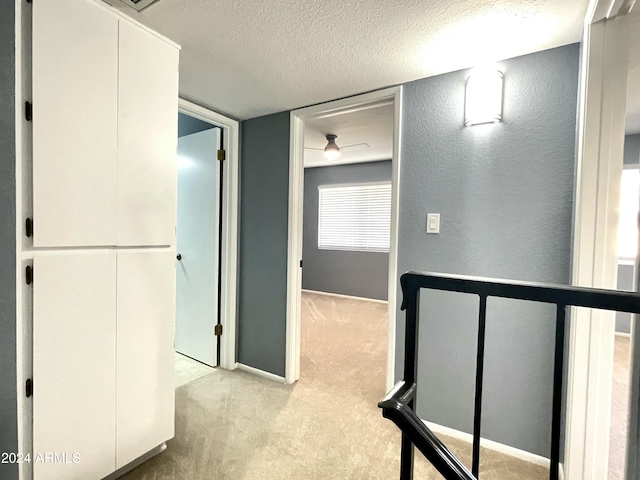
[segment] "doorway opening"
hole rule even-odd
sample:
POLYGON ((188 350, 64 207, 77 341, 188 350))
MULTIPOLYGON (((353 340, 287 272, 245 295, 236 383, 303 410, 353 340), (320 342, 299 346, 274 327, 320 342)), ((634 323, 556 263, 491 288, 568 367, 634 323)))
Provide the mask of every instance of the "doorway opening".
MULTIPOLYGON (((616 289, 620 290, 633 291, 637 289, 638 215, 640 208, 640 14, 635 12, 627 17, 628 45, 628 65, 623 166, 620 182, 620 194, 617 251, 618 257, 616 289)), ((623 480, 632 476, 625 473, 629 446, 633 447, 633 443, 629 443, 629 437, 632 366, 634 355, 634 315, 618 312, 615 319, 614 356, 611 395, 608 476, 608 480, 623 480)))
POLYGON ((380 384, 375 396, 389 389, 394 380, 396 291, 398 286, 397 271, 397 232, 400 147, 401 87, 396 87, 293 111, 291 115, 291 138, 289 216, 289 250, 287 312, 286 383, 295 383, 302 374, 313 376, 324 358, 340 364, 342 373, 349 367, 354 375, 359 369, 354 360, 359 358, 372 369, 379 370, 376 377, 380 384), (376 326, 366 325, 367 319, 376 326))
POLYGON ((328 383, 340 390, 343 394, 366 398, 372 406, 385 392, 386 363, 388 355, 388 325, 389 257, 391 230, 391 218, 394 103, 390 100, 366 105, 354 111, 308 118, 304 125, 304 175, 301 321, 301 381, 328 383))
POLYGON ((237 122, 181 99, 179 104, 177 149, 178 153, 176 241, 177 248, 176 263, 175 380, 176 388, 214 372, 216 367, 235 369, 235 302, 237 206, 237 122))

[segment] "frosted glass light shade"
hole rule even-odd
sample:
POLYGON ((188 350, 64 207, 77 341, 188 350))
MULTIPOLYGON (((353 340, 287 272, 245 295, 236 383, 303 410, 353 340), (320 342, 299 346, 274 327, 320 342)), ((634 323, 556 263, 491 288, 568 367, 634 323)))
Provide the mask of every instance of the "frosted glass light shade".
POLYGON ((329 161, 335 160, 336 159, 341 156, 340 155, 340 151, 338 150, 330 149, 324 151, 324 157, 329 161))
POLYGON ((466 81, 465 110, 465 126, 469 126, 488 123, 497 123, 501 121, 502 115, 503 79, 503 73, 497 70, 487 69, 479 69, 471 72, 466 81))
POLYGON ((340 155, 340 149, 336 142, 337 136, 333 134, 326 134, 326 138, 328 141, 327 145, 324 149, 324 155, 327 160, 330 161, 337 159, 340 155))

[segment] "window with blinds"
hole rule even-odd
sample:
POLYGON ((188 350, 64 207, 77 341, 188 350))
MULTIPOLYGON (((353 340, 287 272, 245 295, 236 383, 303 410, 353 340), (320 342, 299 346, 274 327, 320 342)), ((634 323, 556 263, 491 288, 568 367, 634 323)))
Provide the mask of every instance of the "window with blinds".
POLYGON ((391 183, 378 183, 341 186, 319 186, 319 213, 318 248, 328 250, 367 251, 372 252, 389 252, 390 246, 391 200, 391 183))

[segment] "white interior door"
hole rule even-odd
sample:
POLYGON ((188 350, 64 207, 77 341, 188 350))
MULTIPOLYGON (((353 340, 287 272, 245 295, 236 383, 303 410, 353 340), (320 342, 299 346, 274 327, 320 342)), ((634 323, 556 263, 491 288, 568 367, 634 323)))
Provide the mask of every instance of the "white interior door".
POLYGON ((117 440, 116 468, 120 468, 173 437, 174 433, 174 350, 175 288, 175 255, 174 251, 146 252, 127 251, 117 253, 117 440))
POLYGON ((116 254, 110 253, 87 253, 36 255, 34 259, 33 304, 33 467, 35 480, 98 480, 115 471, 116 406, 116 254), (43 456, 48 453, 62 455, 57 461, 43 456))
POLYGON ((33 2, 33 199, 34 245, 38 247, 116 245, 117 140, 118 38, 118 19, 94 2, 83 0, 56 0, 33 2))
POLYGON ((216 153, 219 145, 219 127, 179 138, 178 143, 178 200, 177 249, 180 259, 177 264, 176 325, 176 351, 211 366, 217 366, 217 338, 213 330, 218 320, 218 302, 219 226, 219 210, 220 168, 216 153))
POLYGON ((118 225, 117 229, 118 245, 129 246, 156 245, 175 245, 176 225, 176 159, 178 88, 178 50, 171 45, 125 20, 121 20, 119 30, 118 148, 118 225))

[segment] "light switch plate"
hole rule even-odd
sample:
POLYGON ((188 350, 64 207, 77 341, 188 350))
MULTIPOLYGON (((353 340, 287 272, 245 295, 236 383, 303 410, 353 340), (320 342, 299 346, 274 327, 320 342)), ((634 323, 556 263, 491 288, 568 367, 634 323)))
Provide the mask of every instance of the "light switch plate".
POLYGON ((436 213, 427 213, 427 217, 426 234, 439 234, 440 226, 440 214, 436 213))

